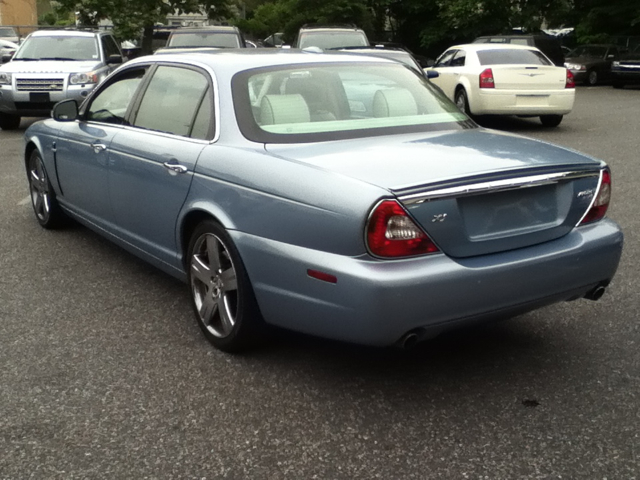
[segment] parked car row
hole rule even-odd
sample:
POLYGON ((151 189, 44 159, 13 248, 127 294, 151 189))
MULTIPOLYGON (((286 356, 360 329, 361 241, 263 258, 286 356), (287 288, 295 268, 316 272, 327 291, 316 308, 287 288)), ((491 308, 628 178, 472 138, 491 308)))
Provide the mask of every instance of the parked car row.
POLYGON ((217 348, 232 352, 253 346, 269 324, 336 340, 372 345, 409 347, 447 329, 481 320, 518 314, 560 301, 600 298, 616 272, 624 238, 618 224, 606 218, 612 187, 612 175, 606 163, 560 147, 481 128, 470 116, 477 114, 537 115, 545 125, 556 126, 573 105, 575 93, 572 71, 556 66, 534 46, 481 43, 451 47, 426 71, 406 52, 363 45, 310 45, 306 50, 229 48, 193 45, 187 28, 161 53, 124 62, 118 45, 108 32, 34 32, 0 71, 0 128, 17 128, 21 115, 46 115, 53 108, 52 118, 34 123, 25 132, 24 160, 35 219, 46 229, 60 228, 72 218, 189 285, 192 309, 205 337, 217 348))

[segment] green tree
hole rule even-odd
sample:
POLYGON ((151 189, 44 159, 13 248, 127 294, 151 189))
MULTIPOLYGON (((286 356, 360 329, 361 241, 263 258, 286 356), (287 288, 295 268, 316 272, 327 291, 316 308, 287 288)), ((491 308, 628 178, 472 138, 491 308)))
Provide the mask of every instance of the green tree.
POLYGON ((57 0, 61 7, 71 11, 78 12, 80 23, 87 25, 96 25, 101 19, 108 19, 114 24, 114 31, 121 40, 128 39, 137 39, 142 35, 142 53, 151 53, 152 42, 154 25, 171 14, 178 13, 189 13, 206 12, 210 19, 223 18, 229 17, 229 12, 227 0, 57 0))

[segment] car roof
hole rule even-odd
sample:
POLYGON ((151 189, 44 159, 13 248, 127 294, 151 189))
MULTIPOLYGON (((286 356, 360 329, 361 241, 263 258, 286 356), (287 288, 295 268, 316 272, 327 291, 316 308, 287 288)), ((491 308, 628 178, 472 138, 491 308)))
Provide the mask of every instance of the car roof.
POLYGON ((474 43, 472 44, 466 44, 451 46, 446 50, 455 49, 464 49, 468 51, 493 50, 499 49, 512 50, 518 49, 521 50, 531 50, 538 51, 538 48, 532 46, 524 45, 511 44, 493 43, 474 43))
POLYGON ((79 37, 77 36, 86 37, 93 37, 98 34, 107 32, 88 31, 76 30, 38 30, 31 33, 31 36, 36 37, 56 36, 60 36, 79 37))
POLYGON ((321 53, 314 53, 293 49, 248 49, 237 48, 233 49, 223 49, 204 52, 196 52, 144 56, 130 61, 125 65, 133 65, 150 61, 157 62, 194 62, 204 64, 218 69, 222 68, 231 71, 241 71, 255 68, 296 64, 302 65, 306 64, 355 63, 381 63, 397 64, 399 62, 385 58, 345 53, 338 55, 325 55, 321 53))

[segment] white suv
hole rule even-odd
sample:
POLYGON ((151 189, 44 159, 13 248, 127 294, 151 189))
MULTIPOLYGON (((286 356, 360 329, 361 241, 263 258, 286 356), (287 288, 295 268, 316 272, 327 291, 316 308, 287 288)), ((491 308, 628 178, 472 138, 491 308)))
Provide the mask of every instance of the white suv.
POLYGON ((54 104, 64 99, 76 99, 79 103, 114 69, 124 61, 120 48, 111 33, 74 30, 42 30, 31 33, 22 44, 9 63, 0 66, 0 128, 7 130, 19 128, 21 116, 49 116, 54 104))

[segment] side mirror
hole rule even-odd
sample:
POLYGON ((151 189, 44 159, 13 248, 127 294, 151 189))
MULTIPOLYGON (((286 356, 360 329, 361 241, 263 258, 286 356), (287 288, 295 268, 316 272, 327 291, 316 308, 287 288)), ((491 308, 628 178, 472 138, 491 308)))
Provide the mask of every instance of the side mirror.
POLYGON ((430 70, 425 70, 426 75, 428 79, 438 78, 439 76, 439 72, 429 69, 430 70))
POLYGON ((607 59, 614 59, 615 57, 615 55, 613 54, 609 54, 608 56, 607 54, 607 59))
POLYGON ((1 62, 2 64, 7 63, 11 60, 13 56, 13 51, 12 53, 4 54, 2 55, 1 62))
POLYGON ((57 103, 54 107, 52 112, 52 116, 56 121, 65 122, 75 121, 78 117, 78 102, 74 99, 69 99, 57 103))
POLYGON ((106 60, 106 64, 110 65, 117 64, 122 64, 123 62, 123 58, 121 55, 115 54, 111 54, 106 60))

